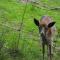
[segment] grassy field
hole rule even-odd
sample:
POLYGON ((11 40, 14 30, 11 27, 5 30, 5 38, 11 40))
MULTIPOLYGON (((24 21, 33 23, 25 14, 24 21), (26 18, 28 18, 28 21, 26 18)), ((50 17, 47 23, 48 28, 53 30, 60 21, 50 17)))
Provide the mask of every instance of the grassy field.
MULTIPOLYGON (((39 34, 38 29, 35 25, 33 19, 35 18, 40 19, 43 15, 47 15, 51 17, 55 22, 56 20, 56 25, 57 29, 60 29, 60 10, 50 10, 48 9, 51 8, 55 7, 59 7, 60 5, 60 1, 54 0, 55 1, 50 0, 52 1, 45 0, 47 1, 41 0, 41 4, 45 4, 49 7, 49 8, 44 8, 45 7, 40 6, 40 8, 38 8, 32 5, 34 4, 30 3, 27 3, 27 5, 23 3, 22 3, 18 0, 0 0, 0 60, 42 60, 42 53, 41 42, 39 38, 39 34), (21 23, 23 19, 23 22, 21 30, 19 31, 20 26, 21 28, 21 23), (25 6, 26 7, 26 11, 25 8, 25 6), (25 13, 24 12, 25 9, 25 13)), ((56 60, 60 60, 60 50, 56 51, 56 53, 54 59, 56 60)), ((57 40, 56 44, 58 48, 60 45, 60 39, 56 37, 56 42, 57 40)), ((45 56, 45 60, 47 59, 46 57, 48 56, 45 56)))

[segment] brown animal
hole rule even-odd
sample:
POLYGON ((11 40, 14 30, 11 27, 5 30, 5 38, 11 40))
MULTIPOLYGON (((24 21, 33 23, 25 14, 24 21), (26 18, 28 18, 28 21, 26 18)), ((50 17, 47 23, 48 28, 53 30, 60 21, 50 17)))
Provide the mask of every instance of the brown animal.
POLYGON ((53 21, 52 20, 49 16, 43 16, 39 22, 38 20, 34 18, 34 23, 38 26, 40 35, 41 35, 42 40, 42 44, 43 54, 43 60, 44 60, 45 47, 45 44, 47 46, 48 56, 48 60, 52 60, 53 47, 52 49, 53 46, 52 43, 53 45, 53 40, 52 39, 55 32, 55 25, 54 27, 55 22, 53 21))

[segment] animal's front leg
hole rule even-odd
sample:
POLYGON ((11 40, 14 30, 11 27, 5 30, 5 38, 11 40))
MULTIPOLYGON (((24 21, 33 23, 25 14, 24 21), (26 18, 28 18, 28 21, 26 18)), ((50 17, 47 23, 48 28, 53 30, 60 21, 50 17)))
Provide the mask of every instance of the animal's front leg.
POLYGON ((52 49, 50 44, 49 46, 49 50, 50 60, 52 60, 52 49))
POLYGON ((48 45, 48 60, 52 60, 52 46, 50 45, 48 45))
POLYGON ((45 45, 46 44, 42 43, 42 47, 43 59, 44 60, 45 49, 45 45))

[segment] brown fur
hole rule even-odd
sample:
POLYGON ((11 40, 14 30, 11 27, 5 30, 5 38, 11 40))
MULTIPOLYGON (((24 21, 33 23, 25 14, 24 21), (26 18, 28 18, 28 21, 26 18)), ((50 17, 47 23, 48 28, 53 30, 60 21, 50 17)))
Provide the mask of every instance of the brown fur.
MULTIPOLYGON (((48 60, 52 60, 52 55, 51 57, 53 47, 52 49, 52 41, 53 43, 52 38, 53 36, 56 31, 54 26, 50 27, 46 27, 48 26, 48 24, 52 22, 52 20, 49 16, 45 16, 39 21, 39 25, 36 26, 40 26, 45 28, 45 27, 49 28, 47 30, 45 29, 46 30, 45 34, 45 38, 46 38, 44 41, 44 35, 42 39, 43 45, 42 43, 43 53, 43 60, 44 60, 44 56, 45 46, 46 45, 48 49, 48 55, 49 53, 48 60), (47 42, 47 44, 44 43, 47 42)), ((36 20, 35 23, 37 22, 36 20)))

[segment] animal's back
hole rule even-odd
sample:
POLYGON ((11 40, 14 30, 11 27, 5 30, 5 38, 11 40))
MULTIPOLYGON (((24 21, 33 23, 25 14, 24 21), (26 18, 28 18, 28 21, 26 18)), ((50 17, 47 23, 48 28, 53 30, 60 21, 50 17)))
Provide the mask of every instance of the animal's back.
POLYGON ((52 23, 52 19, 48 16, 43 16, 40 21, 41 25, 42 24, 48 25, 51 21, 52 23))

